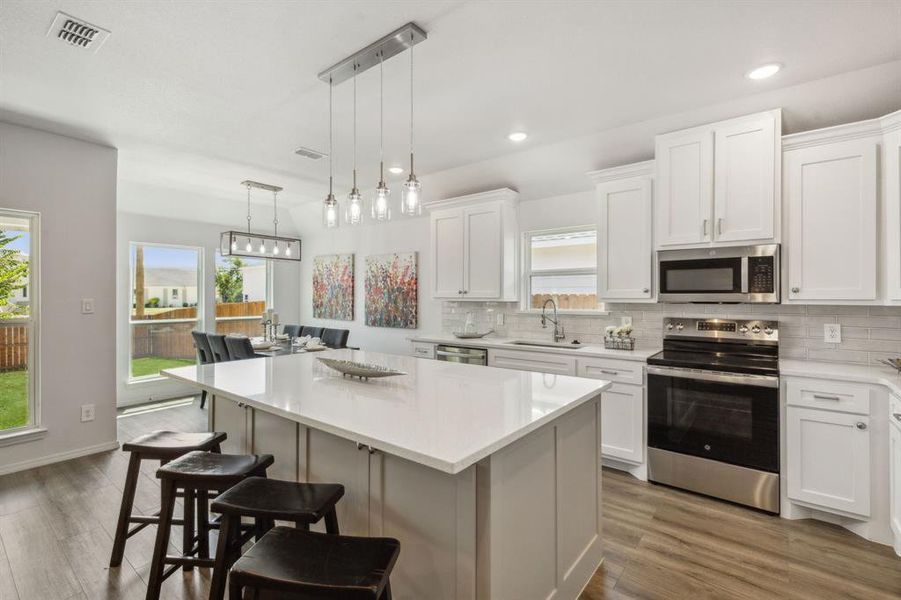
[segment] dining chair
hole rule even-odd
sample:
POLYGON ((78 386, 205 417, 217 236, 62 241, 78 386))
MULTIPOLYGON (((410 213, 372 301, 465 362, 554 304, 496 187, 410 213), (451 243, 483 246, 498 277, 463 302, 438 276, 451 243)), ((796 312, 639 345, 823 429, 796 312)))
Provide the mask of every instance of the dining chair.
POLYGON ((302 327, 301 325, 284 325, 283 330, 283 334, 292 337, 300 337, 301 333, 302 327))
POLYGON ((227 362, 231 360, 231 356, 228 350, 225 340, 225 335, 219 334, 209 334, 207 335, 214 361, 215 362, 227 362))
POLYGON ((226 336, 225 341, 231 360, 241 360, 253 358, 259 357, 254 351, 253 347, 249 338, 245 337, 226 336))
POLYGON ((302 326, 301 331, 301 335, 304 336, 317 337, 321 338, 323 333, 324 328, 320 327, 302 326))
MULTIPOLYGON (((208 336, 205 332, 195 330, 191 332, 193 338, 197 354, 199 364, 209 364, 214 362, 214 355, 209 341, 208 336)), ((204 389, 201 394, 200 408, 203 409, 206 401, 207 393, 204 389)))
POLYGON ((335 329, 325 328, 321 336, 322 343, 326 346, 337 349, 346 347, 349 334, 349 330, 345 329, 335 329))

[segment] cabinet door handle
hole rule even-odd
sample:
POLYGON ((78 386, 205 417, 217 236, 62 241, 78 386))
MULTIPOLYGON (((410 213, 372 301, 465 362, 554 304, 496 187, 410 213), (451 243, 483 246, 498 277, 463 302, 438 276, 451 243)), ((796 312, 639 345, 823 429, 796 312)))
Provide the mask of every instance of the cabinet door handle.
POLYGON ((458 290, 458 295, 459 295, 463 294, 463 290, 458 290))
POLYGON ((839 401, 842 399, 838 396, 832 395, 830 395, 813 394, 813 398, 819 400, 839 401))
POLYGON ((645 294, 649 293, 649 288, 643 288, 642 291, 642 293, 646 293, 645 294))
POLYGON ((893 416, 897 421, 901 422, 901 413, 893 413, 893 416))
POLYGON ((723 218, 721 217, 717 219, 717 235, 720 236, 722 235, 722 230, 723 218))
POLYGON ((867 428, 867 424, 863 422, 858 422, 857 421, 856 426, 859 430, 866 430, 867 428))
POLYGON ((618 371, 602 369, 600 369, 600 372, 604 374, 614 375, 618 375, 618 371))
POLYGON ((708 232, 708 219, 704 218, 702 224, 702 229, 703 237, 707 238, 708 232))
POLYGON ((800 290, 799 287, 792 287, 791 290, 791 292, 796 294, 799 293, 800 290))

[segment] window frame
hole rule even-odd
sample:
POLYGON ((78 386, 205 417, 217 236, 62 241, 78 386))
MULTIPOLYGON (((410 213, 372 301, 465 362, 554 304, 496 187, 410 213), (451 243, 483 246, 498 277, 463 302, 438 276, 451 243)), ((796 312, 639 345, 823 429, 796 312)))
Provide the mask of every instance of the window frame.
POLYGON ((42 425, 40 327, 40 307, 41 271, 40 248, 41 212, 0 208, 0 216, 29 220, 29 260, 28 289, 29 313, 27 317, 3 320, 4 324, 23 324, 27 327, 28 347, 28 381, 27 385, 28 399, 28 423, 18 427, 0 430, 0 446, 33 440, 44 436, 47 430, 42 425))
MULTIPOLYGON (((531 314, 540 313, 542 309, 531 307, 531 279, 533 275, 593 275, 598 276, 597 255, 594 268, 546 269, 533 271, 531 267, 531 243, 533 237, 551 234, 561 234, 588 231, 594 231, 598 235, 597 225, 587 223, 582 225, 524 231, 522 235, 522 254, 521 300, 518 312, 531 314)), ((558 313, 577 315, 598 315, 609 314, 603 302, 598 302, 595 309, 562 309, 558 307, 558 313)))
POLYGON ((127 361, 127 374, 126 385, 131 385, 157 382, 170 379, 159 374, 140 377, 132 376, 132 365, 133 359, 132 352, 134 341, 134 325, 149 323, 160 324, 171 324, 195 322, 198 328, 202 329, 205 322, 205 289, 206 275, 204 267, 204 247, 182 244, 161 243, 157 242, 130 241, 128 248, 129 273, 127 298, 128 334, 127 361), (134 265, 131 260, 133 248, 138 245, 183 250, 197 251, 197 268, 198 286, 196 307, 197 313, 195 319, 178 319, 134 320, 132 316, 134 295, 134 265))

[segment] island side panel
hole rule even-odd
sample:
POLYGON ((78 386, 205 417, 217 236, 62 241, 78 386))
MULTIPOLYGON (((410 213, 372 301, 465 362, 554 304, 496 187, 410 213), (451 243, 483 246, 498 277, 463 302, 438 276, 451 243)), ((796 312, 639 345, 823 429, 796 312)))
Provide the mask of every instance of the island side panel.
POLYGON ((601 490, 600 483, 600 425, 599 396, 480 462, 478 472, 478 597, 527 599, 576 598, 603 559, 600 532, 601 490))
POLYGON ((253 410, 252 421, 252 453, 257 454, 272 454, 276 461, 268 470, 268 477, 275 479, 294 481, 299 481, 298 462, 298 447, 299 423, 259 410, 253 410))

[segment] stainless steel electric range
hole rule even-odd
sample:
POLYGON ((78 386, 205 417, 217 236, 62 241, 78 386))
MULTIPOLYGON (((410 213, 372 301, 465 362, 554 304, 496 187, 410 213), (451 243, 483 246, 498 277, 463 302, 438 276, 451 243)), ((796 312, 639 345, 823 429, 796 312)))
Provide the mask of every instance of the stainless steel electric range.
POLYGON ((779 410, 778 323, 773 321, 714 319, 668 318, 664 320, 663 350, 648 359, 648 476, 651 481, 708 495, 775 513, 779 513, 779 410))

